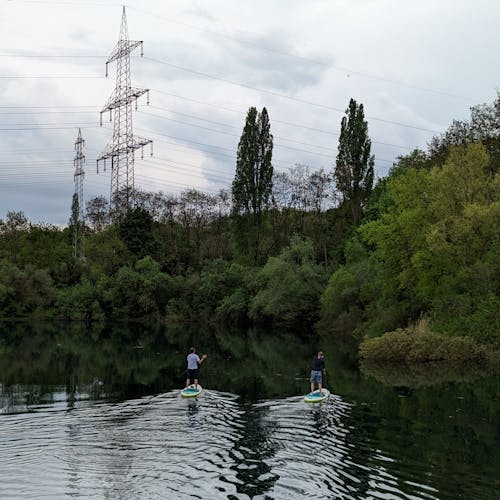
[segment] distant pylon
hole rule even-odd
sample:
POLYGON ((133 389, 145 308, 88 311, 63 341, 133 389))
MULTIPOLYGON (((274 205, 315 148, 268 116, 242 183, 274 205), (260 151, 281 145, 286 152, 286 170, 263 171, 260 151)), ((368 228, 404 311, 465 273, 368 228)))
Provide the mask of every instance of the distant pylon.
POLYGON ((152 156, 152 140, 134 136, 132 126, 132 104, 135 100, 137 110, 137 99, 147 92, 147 104, 149 104, 149 89, 140 89, 131 86, 130 65, 130 53, 140 45, 142 54, 143 41, 129 41, 128 36, 128 30, 125 9, 124 5, 122 16, 119 41, 106 62, 106 76, 108 76, 108 64, 117 60, 117 69, 115 90, 102 110, 100 120, 102 126, 102 114, 109 111, 111 122, 114 109, 113 139, 106 147, 97 161, 97 171, 99 171, 99 163, 102 159, 106 170, 106 160, 111 158, 111 183, 110 202, 116 215, 122 213, 130 208, 132 195, 134 190, 134 152, 150 143, 152 156))
POLYGON ((78 217, 76 221, 73 221, 74 225, 73 230, 73 255, 75 258, 82 255, 81 243, 83 232, 83 217, 84 212, 83 189, 84 171, 85 157, 83 153, 83 149, 85 142, 82 137, 80 127, 79 129, 77 138, 75 142, 75 149, 76 153, 74 161, 75 172, 74 173, 75 195, 78 202, 78 217))

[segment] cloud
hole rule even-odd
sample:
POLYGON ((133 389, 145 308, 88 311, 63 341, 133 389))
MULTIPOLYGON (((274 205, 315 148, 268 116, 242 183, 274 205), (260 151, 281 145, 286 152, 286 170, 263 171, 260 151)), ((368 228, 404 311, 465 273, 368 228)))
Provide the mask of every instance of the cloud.
MULTIPOLYGON (((197 75, 154 62, 132 58, 132 85, 153 89, 151 95, 151 112, 165 118, 133 114, 137 135, 154 138, 155 164, 136 159, 137 180, 143 177, 145 187, 179 192, 184 184, 209 189, 229 185, 234 172, 236 148, 248 106, 267 107, 276 144, 274 158, 277 169, 287 169, 296 162, 330 170, 334 162, 341 116, 352 96, 364 105, 367 116, 443 131, 454 118, 467 118, 471 104, 493 100, 500 76, 500 67, 491 63, 500 49, 497 27, 500 5, 492 0, 485 0, 478 5, 463 2, 423 0, 419 2, 324 0, 273 0, 246 2, 175 0, 168 2, 131 0, 128 16, 130 38, 144 40, 145 55, 201 72, 341 110, 314 106, 197 75), (326 64, 315 63, 285 54, 294 54, 326 64)), ((87 159, 84 195, 109 194, 109 173, 95 174, 95 159, 113 135, 109 122, 98 128, 99 112, 114 89, 115 66, 110 67, 110 78, 103 80, 105 59, 117 42, 121 13, 120 6, 8 3, 1 7, 0 28, 5 53, 104 56, 100 58, 0 58, 0 76, 18 75, 95 76, 100 78, 0 79, 0 105, 18 108, 0 108, 1 129, 15 123, 70 123, 59 128, 27 131, 0 131, 0 217, 11 209, 22 210, 35 219, 66 224, 73 187, 73 146, 79 123, 83 126, 87 159)), ((385 174, 394 158, 416 146, 424 147, 433 133, 368 118, 379 175, 385 174)))

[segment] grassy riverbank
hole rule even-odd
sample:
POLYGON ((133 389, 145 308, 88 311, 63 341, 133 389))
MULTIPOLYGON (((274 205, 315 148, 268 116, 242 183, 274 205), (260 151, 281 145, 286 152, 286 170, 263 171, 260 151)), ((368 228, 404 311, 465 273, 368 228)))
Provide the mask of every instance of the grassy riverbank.
POLYGON ((360 345, 359 350, 360 358, 366 362, 389 363, 424 363, 444 361, 454 364, 472 364, 493 369, 500 371, 500 348, 489 345, 480 344, 471 337, 462 336, 450 337, 430 331, 428 322, 423 320, 410 327, 396 330, 375 338, 365 338, 360 345))

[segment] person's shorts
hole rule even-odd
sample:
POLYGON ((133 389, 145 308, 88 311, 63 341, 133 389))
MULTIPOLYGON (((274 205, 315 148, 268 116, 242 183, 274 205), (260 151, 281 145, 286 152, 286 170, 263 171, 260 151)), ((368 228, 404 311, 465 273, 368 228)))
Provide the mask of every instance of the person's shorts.
POLYGON ((192 383, 196 378, 196 380, 199 379, 199 369, 188 369, 187 372, 187 377, 192 383))
POLYGON ((310 381, 311 383, 322 384, 322 371, 315 370, 311 370, 310 381))

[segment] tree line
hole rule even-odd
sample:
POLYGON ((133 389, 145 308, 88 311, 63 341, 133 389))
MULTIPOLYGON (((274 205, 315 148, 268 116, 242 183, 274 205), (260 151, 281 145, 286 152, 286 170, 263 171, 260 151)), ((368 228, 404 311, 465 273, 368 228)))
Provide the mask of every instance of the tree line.
POLYGON ((71 221, 67 228, 30 224, 22 214, 9 212, 0 225, 0 317, 39 317, 89 320, 116 319, 152 319, 170 322, 203 320, 284 324, 290 326, 317 323, 322 333, 378 336, 427 318, 432 329, 447 336, 469 335, 479 342, 498 342, 499 270, 499 221, 500 96, 493 103, 472 107, 470 120, 454 122, 444 134, 434 137, 426 150, 416 150, 398 158, 387 177, 374 182, 374 161, 363 105, 351 100, 342 121, 336 163, 330 172, 298 164, 287 171, 276 172, 272 163, 273 139, 267 109, 249 108, 237 152, 236 170, 232 188, 213 195, 190 189, 178 195, 133 191, 134 207, 127 212, 120 210, 120 194, 110 203, 102 196, 87 202, 85 225, 77 220, 78 207, 73 204, 71 221), (72 255, 75 230, 82 236, 82 255, 72 255))

